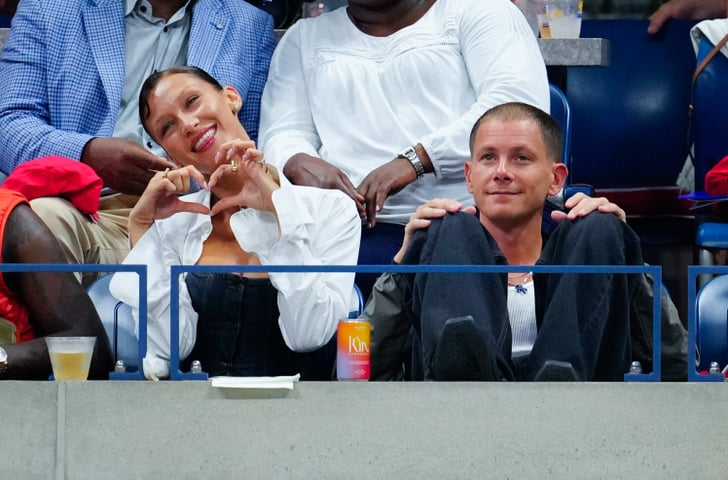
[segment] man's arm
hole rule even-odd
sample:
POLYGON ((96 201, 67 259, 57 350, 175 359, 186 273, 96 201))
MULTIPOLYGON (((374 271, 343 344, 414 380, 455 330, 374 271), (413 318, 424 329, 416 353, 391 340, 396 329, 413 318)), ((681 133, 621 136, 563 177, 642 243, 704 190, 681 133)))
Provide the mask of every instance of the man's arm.
POLYGON ((648 33, 655 34, 671 19, 695 19, 695 20, 726 17, 728 14, 728 0, 670 0, 661 5, 649 18, 648 33))
MULTIPOLYGON (((96 336, 97 340, 89 374, 90 378, 108 378, 108 373, 113 367, 108 338, 93 304, 85 291, 71 272, 18 272, 4 274, 5 281, 9 288, 16 293, 29 312, 31 325, 37 338, 27 342, 3 346, 9 357, 9 366, 4 378, 47 379, 51 372, 50 362, 45 342, 42 337, 50 335, 75 336, 96 336)), ((65 263, 63 252, 52 234, 27 204, 21 204, 12 211, 7 223, 2 248, 2 258, 5 263, 65 263)))
MULTIPOLYGON (((104 62, 123 57, 123 12, 119 4, 116 16, 109 19, 107 48, 89 48, 93 38, 79 19, 78 2, 63 3, 48 9, 49 2, 30 1, 21 3, 13 19, 12 29, 0 59, 0 141, 0 170, 7 174, 24 161, 48 155, 56 155, 83 161, 94 169, 107 186, 118 192, 138 195, 155 172, 174 165, 152 154, 131 140, 110 138, 117 107, 113 105, 113 89, 100 76, 92 51, 99 55, 103 50, 104 62)), ((122 70, 116 78, 120 84, 123 77, 122 70)))
POLYGON ((279 168, 293 184, 341 190, 355 200, 360 216, 364 216, 363 196, 359 194, 349 178, 342 170, 320 158, 318 151, 322 144, 313 120, 302 59, 301 44, 301 29, 294 24, 286 33, 277 46, 273 55, 270 66, 270 73, 264 88, 261 102, 260 147, 266 153, 267 161, 279 168))
MULTIPOLYGON (((45 71, 46 61, 45 53, 47 46, 44 40, 45 31, 40 14, 33 2, 26 2, 14 16, 14 27, 11 31, 0 57, 0 69, 3 73, 0 77, 0 169, 7 175, 24 159, 39 157, 42 146, 53 139, 53 128, 49 125, 48 96, 45 71)), ((64 148, 53 153, 71 157, 70 152, 76 150, 78 159, 83 145, 91 136, 85 135, 69 138, 64 148)))
POLYGON ((264 15, 265 19, 258 22, 251 22, 254 26, 265 25, 254 30, 256 34, 254 42, 247 43, 254 52, 253 66, 250 70, 250 86, 243 100, 243 104, 240 114, 241 121, 250 137, 256 143, 258 139, 261 109, 261 99, 268 75, 272 55, 276 46, 276 40, 274 32, 272 16, 264 15))

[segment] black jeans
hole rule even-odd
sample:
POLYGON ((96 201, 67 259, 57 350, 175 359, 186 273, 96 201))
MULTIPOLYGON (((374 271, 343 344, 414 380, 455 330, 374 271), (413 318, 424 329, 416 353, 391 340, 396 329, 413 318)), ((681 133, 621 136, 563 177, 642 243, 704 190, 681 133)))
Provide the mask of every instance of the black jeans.
MULTIPOLYGON (((361 240, 357 265, 391 265, 394 256, 401 246, 404 235, 404 225, 396 224, 377 223, 374 228, 362 227, 361 240)), ((374 284, 382 272, 374 273, 357 273, 355 277, 355 282, 361 291, 365 302, 368 298, 374 284)))
MULTIPOLYGON (((457 273, 420 273, 413 276, 413 313, 420 323, 415 325, 416 337, 414 359, 421 363, 423 378, 431 378, 430 365, 433 353, 446 321, 451 318, 471 315, 487 346, 486 355, 498 379, 509 380, 531 380, 547 360, 570 362, 581 380, 621 380, 628 369, 631 355, 630 332, 630 306, 640 274, 535 274, 534 280, 538 334, 529 357, 515 364, 511 357, 511 332, 507 309, 507 274, 457 273)), ((638 236, 614 215, 595 213, 572 222, 565 221, 558 225, 546 241, 538 265, 643 265, 638 236)), ((416 235, 403 263, 436 264, 482 264, 505 265, 506 261, 497 244, 475 216, 458 212, 433 222, 430 228, 416 235)))
POLYGON ((307 353, 295 353, 285 345, 278 323, 277 292, 268 278, 248 278, 228 273, 204 273, 190 272, 186 278, 186 284, 192 300, 192 305, 198 315, 196 344, 182 368, 188 368, 191 360, 200 360, 203 370, 211 376, 225 375, 240 376, 267 376, 300 374, 303 380, 331 380, 336 352, 335 335, 327 345, 316 351, 307 353))

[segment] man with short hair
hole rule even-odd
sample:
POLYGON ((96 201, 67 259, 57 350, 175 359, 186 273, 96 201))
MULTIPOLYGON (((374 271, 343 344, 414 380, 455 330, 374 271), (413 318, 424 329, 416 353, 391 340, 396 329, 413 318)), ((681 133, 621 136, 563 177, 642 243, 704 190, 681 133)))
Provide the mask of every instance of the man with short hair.
MULTIPOLYGON (((631 361, 630 308, 640 274, 572 274, 532 273, 527 271, 506 274, 476 273, 416 273, 411 280, 411 310, 414 320, 414 377, 438 380, 540 380, 552 379, 595 380, 621 380, 631 361)), ((567 167, 561 163, 561 132, 555 120, 540 109, 521 103, 507 103, 488 110, 476 123, 470 135, 471 159, 464 164, 467 189, 473 196, 477 213, 461 211, 459 202, 438 199, 420 208, 407 225, 404 244, 394 260, 405 264, 504 265, 642 265, 642 256, 638 236, 624 223, 624 211, 604 199, 588 199, 570 211, 552 214, 560 222, 548 237, 543 234, 543 212, 547 197, 560 191, 568 174, 567 167)))

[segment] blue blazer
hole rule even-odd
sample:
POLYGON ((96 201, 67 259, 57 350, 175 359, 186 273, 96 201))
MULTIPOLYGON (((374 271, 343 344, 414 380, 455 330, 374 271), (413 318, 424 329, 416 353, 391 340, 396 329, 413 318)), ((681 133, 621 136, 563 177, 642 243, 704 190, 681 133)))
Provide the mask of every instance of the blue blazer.
MULTIPOLYGON (((21 2, 13 20, 11 32, 0 58, 0 172, 10 173, 17 165, 31 159, 52 154, 79 159, 86 143, 92 138, 112 135, 120 106, 125 69, 124 1, 119 0, 27 0, 21 2)), ((240 119, 253 140, 257 140, 260 100, 275 42, 273 20, 270 15, 242 0, 198 0, 194 3, 188 50, 188 64, 203 68, 224 85, 233 85, 244 99, 240 119)))

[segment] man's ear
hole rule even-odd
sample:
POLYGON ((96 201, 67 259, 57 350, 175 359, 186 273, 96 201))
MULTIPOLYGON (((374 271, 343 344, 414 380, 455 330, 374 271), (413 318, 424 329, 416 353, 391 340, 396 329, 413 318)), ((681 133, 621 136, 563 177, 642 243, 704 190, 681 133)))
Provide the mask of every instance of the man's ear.
POLYGON ((473 193, 473 189, 471 181, 471 173, 472 165, 470 161, 466 161, 464 165, 464 171, 466 182, 467 191, 472 194, 473 193))
POLYGON ((549 195, 555 195, 560 192, 565 182, 568 175, 568 169, 565 164, 559 162, 554 164, 552 168, 553 178, 552 183, 549 189, 549 195))
POLYGON ((230 86, 226 86, 223 90, 223 94, 227 99, 231 109, 235 114, 241 110, 242 106, 242 99, 239 93, 234 87, 230 86))

